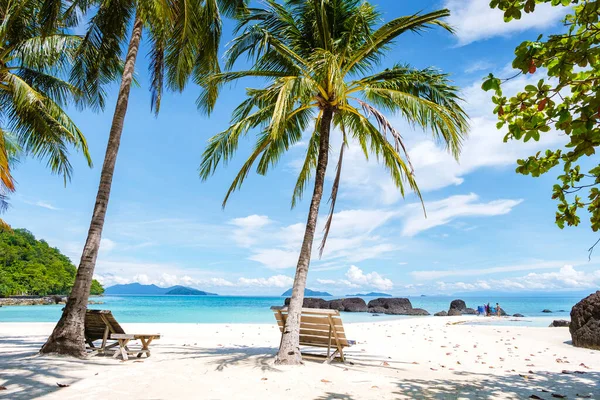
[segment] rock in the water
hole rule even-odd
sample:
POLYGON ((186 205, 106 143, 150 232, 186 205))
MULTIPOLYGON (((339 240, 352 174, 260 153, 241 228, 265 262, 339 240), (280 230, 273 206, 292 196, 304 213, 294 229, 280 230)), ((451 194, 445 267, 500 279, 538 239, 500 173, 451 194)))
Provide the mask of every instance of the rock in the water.
POLYGON ((544 313, 552 313, 552 311, 548 309, 545 309, 541 311, 544 313))
POLYGON ((413 309, 410 300, 406 298, 380 298, 372 300, 368 303, 368 311, 372 313, 379 313, 399 315, 410 315, 411 310, 413 309))
POLYGON ((423 309, 419 308, 414 308, 408 312, 407 315, 420 316, 429 316, 430 314, 429 312, 423 309))
POLYGON ((449 314, 445 311, 442 311, 435 313, 434 316, 446 316, 449 314))
POLYGON ((341 311, 344 311, 344 307, 342 303, 342 299, 335 299, 337 300, 332 300, 328 302, 329 309, 341 311))
POLYGON ((500 306, 500 316, 507 316, 507 314, 500 306))
POLYGON ((548 326, 551 327, 569 327, 570 322, 566 320, 555 320, 548 326))
POLYGON ((513 314, 513 317, 523 317, 525 316, 519 313, 515 313, 517 314, 513 314))
POLYGON ((462 312, 457 309, 453 308, 450 308, 447 314, 449 316, 461 316, 462 314, 462 312))
POLYGON ((475 309, 471 308, 467 308, 461 312, 464 314, 471 315, 476 315, 477 313, 477 311, 475 309))
POLYGON ((367 312, 368 308, 366 302, 361 298, 347 298, 342 300, 342 305, 344 309, 344 311, 349 312, 367 312))
MULTIPOLYGON (((308 297, 303 299, 303 307, 306 308, 327 309, 329 308, 329 303, 323 299, 319 298, 312 298, 308 297)), ((291 298, 286 298, 285 301, 285 306, 289 306, 291 298)))
POLYGON ((582 347, 591 349, 600 350, 600 291, 598 291, 583 299, 572 308, 571 313, 571 322, 569 328, 572 337, 573 345, 577 347, 582 347))
POLYGON ((462 300, 458 299, 454 300, 450 303, 450 309, 455 309, 461 312, 462 312, 467 309, 466 303, 462 300))

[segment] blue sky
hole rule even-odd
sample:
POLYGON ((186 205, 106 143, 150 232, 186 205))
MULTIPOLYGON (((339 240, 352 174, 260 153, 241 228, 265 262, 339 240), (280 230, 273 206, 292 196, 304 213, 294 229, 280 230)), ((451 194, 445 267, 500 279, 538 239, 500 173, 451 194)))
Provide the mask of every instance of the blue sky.
MULTIPOLYGON (((421 36, 406 34, 391 51, 382 68, 395 62, 407 62, 416 67, 435 66, 450 74, 462 91, 471 120, 471 133, 458 164, 424 132, 416 131, 398 117, 390 117, 406 139, 428 212, 426 220, 413 194, 403 199, 374 157, 367 163, 357 147, 352 145, 345 156, 340 193, 328 245, 321 260, 314 254, 307 287, 343 294, 376 290, 400 295, 487 291, 541 291, 548 292, 595 289, 600 285, 599 254, 588 263, 587 248, 597 240, 587 224, 562 231, 554 225, 555 204, 550 198, 554 175, 536 179, 515 174, 515 159, 564 142, 560 136, 550 133, 539 143, 502 143, 503 133, 496 130, 489 94, 480 91, 481 78, 491 72, 508 77, 514 49, 522 41, 557 29, 564 10, 544 7, 520 21, 505 25, 500 11, 490 10, 484 0, 402 1, 376 0, 386 20, 422 9, 450 8, 453 14, 449 22, 457 28, 457 37, 438 30, 421 36)), ((146 58, 140 57, 136 68, 141 86, 132 90, 96 274, 105 285, 134 282, 168 285, 182 284, 225 294, 279 294, 290 287, 303 233, 309 198, 290 211, 291 196, 298 168, 306 150, 304 141, 293 148, 267 176, 251 175, 240 192, 235 193, 225 210, 220 209, 223 196, 252 145, 252 135, 241 145, 236 159, 206 182, 200 182, 197 171, 207 138, 226 128, 232 109, 241 101, 245 87, 261 85, 260 81, 247 81, 225 90, 210 120, 196 110, 197 87, 191 86, 182 94, 166 94, 158 119, 150 113, 146 58)), ((24 159, 15 172, 19 187, 4 218, 14 227, 28 229, 62 251, 78 264, 95 198, 117 87, 113 86, 111 101, 104 113, 72 111, 72 115, 88 139, 95 166, 88 169, 81 154, 73 153, 74 177, 65 188, 61 178, 50 174, 42 161, 24 159)), ((334 139, 327 190, 329 190, 340 141, 338 134, 334 139)), ((535 77, 521 77, 508 84, 507 93, 522 87, 535 77)), ((328 206, 321 206, 320 228, 324 221, 328 206)))

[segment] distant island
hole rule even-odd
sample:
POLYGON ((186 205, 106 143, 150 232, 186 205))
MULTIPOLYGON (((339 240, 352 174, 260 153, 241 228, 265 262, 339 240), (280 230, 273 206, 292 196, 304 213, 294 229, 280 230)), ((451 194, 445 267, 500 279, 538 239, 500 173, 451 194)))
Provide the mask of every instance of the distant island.
POLYGON ((165 288, 160 287, 153 284, 149 285, 144 285, 137 283, 132 283, 130 284, 122 284, 116 285, 106 288, 104 293, 107 295, 196 295, 200 296, 205 295, 218 295, 216 294, 178 285, 165 288))
MULTIPOLYGON (((56 248, 51 247, 46 241, 37 239, 32 233, 24 229, 12 229, 0 228, 0 253, 2 257, 0 269, 0 297, 23 296, 39 296, 58 295, 65 296, 69 294, 75 279, 77 268, 68 257, 64 255, 56 248)), ((94 279, 91 286, 91 295, 100 295, 105 291, 100 283, 94 279)))
POLYGON ((371 293, 363 294, 360 293, 356 294, 348 294, 345 296, 351 297, 349 296, 364 297, 392 297, 392 295, 384 293, 374 292, 369 292, 371 293))
MULTIPOLYGON (((304 292, 304 296, 332 296, 331 294, 326 292, 314 291, 310 289, 305 289, 304 292)), ((280 296, 287 297, 288 297, 292 295, 292 288, 289 289, 280 296)))

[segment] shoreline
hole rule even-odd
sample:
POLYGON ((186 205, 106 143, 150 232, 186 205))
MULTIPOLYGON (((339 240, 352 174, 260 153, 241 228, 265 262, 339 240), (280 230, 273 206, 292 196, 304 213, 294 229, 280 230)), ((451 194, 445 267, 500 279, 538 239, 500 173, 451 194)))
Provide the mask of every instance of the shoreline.
POLYGON ((42 397, 46 400, 84 398, 91 400, 111 397, 134 399, 161 398, 193 399, 198 398, 214 399, 239 398, 240 393, 250 399, 278 398, 299 399, 366 399, 455 398, 459 392, 463 398, 527 398, 534 393, 544 399, 551 398, 545 390, 575 398, 577 394, 588 394, 600 399, 600 352, 571 346, 568 329, 515 326, 469 325, 476 317, 415 317, 394 320, 344 323, 347 336, 358 343, 344 351, 348 362, 329 365, 308 361, 301 367, 278 366, 273 361, 281 337, 276 324, 184 323, 121 323, 127 333, 160 333, 162 337, 151 344, 152 357, 121 362, 110 357, 95 357, 85 360, 37 356, 37 351, 53 327, 55 323, 0 323, 0 384, 7 387, 0 395, 15 400, 42 397), (564 370, 585 372, 583 374, 563 373, 564 370), (70 386, 59 389, 57 383, 70 386))

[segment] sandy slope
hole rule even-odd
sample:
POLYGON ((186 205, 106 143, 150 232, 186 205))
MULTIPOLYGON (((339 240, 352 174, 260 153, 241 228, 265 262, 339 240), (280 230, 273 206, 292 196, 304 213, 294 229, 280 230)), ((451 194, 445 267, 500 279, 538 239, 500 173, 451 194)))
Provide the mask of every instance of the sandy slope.
POLYGON ((54 325, 45 323, 0 323, 0 384, 8 388, 0 392, 0 398, 19 399, 266 399, 396 399, 411 398, 458 399, 527 398, 533 393, 544 399, 552 399, 551 393, 565 394, 571 399, 580 394, 600 399, 600 353, 570 346, 568 329, 454 325, 458 321, 466 321, 469 317, 427 317, 421 318, 346 325, 347 336, 359 342, 348 351, 348 362, 329 365, 311 362, 302 367, 273 366, 273 356, 280 340, 276 325, 198 324, 123 324, 126 332, 161 333, 164 337, 152 346, 153 356, 140 362, 121 362, 108 357, 97 357, 85 361, 54 357, 41 357, 34 354, 54 325), (562 370, 586 372, 567 374, 562 370), (57 383, 71 385, 60 389, 57 383))

